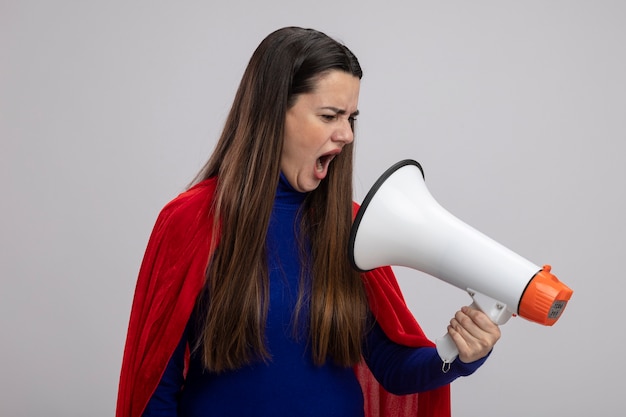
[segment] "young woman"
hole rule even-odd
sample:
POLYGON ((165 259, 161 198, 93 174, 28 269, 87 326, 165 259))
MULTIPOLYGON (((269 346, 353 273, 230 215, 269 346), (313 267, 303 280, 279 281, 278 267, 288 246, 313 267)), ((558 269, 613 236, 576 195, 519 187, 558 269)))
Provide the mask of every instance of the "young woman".
POLYGON ((140 270, 131 316, 121 373, 117 417, 162 416, 418 416, 449 416, 449 383, 460 376, 469 375, 481 365, 500 336, 499 329, 483 313, 463 307, 452 320, 448 329, 459 350, 459 357, 445 373, 435 349, 407 309, 390 267, 362 274, 351 269, 346 252, 354 209, 352 198, 352 164, 354 132, 362 70, 356 57, 348 48, 316 30, 288 27, 269 34, 255 51, 244 74, 222 134, 213 153, 191 187, 167 205, 158 218, 140 270))

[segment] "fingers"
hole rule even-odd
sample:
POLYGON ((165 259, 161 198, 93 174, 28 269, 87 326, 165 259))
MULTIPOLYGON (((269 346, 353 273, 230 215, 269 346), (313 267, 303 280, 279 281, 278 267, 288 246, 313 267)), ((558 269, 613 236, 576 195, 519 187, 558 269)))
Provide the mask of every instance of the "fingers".
POLYGON ((479 338, 485 335, 485 333, 495 336, 497 336, 496 341, 500 336, 500 332, 499 328, 486 314, 479 310, 468 307, 463 307, 460 311, 456 313, 455 318, 467 331, 475 337, 479 338))
POLYGON ((448 327, 448 331, 459 351, 459 359, 466 363, 472 362, 481 358, 488 354, 499 339, 501 335, 499 327, 490 320, 483 312, 467 307, 463 307, 450 322, 448 327))

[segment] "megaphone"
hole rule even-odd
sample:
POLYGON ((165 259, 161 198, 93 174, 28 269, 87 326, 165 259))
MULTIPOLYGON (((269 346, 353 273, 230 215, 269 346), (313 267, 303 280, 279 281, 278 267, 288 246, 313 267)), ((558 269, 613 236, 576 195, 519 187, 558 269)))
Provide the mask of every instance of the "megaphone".
MULTIPOLYGON (((469 293, 473 300, 472 307, 484 311, 495 324, 505 324, 514 314, 542 325, 551 326, 559 319, 574 292, 554 276, 549 265, 539 267, 458 219, 436 202, 425 185, 423 169, 418 162, 408 159, 394 164, 378 179, 369 191, 358 211, 352 226, 349 244, 349 257, 353 267, 362 272, 388 265, 403 266, 418 270, 440 279, 469 293)), ((436 340, 437 350, 445 365, 451 363, 458 355, 458 349, 447 332, 442 338, 436 340)))

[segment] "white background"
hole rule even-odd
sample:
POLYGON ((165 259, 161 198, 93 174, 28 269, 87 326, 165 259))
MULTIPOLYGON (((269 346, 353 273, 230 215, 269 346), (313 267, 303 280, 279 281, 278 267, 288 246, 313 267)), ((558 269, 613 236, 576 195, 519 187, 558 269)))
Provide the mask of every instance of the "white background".
MULTIPOLYGON (((398 159, 413 158, 423 165, 429 190, 444 207, 469 224, 537 264, 551 263, 555 274, 576 291, 561 320, 549 328, 516 317, 502 327, 503 336, 488 362, 474 375, 453 383, 453 414, 458 417, 480 416, 623 415, 624 335, 623 321, 626 190, 624 168, 626 129, 626 3, 619 1, 326 1, 140 1, 0 0, 0 416, 111 416, 114 412, 119 371, 136 276, 151 228, 161 207, 183 189, 210 154, 248 59, 263 36, 287 24, 317 28, 346 43, 357 54, 364 69, 357 137, 355 200, 360 201, 378 176, 398 159)), ((471 299, 455 287, 409 269, 396 269, 410 307, 432 339, 441 336, 452 313, 471 299)))

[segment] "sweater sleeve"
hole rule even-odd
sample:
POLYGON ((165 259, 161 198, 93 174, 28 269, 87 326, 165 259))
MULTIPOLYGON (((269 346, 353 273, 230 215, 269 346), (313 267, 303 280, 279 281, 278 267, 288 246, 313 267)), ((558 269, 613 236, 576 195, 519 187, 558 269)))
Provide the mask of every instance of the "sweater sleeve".
POLYGON ((374 323, 367 335, 363 352, 364 359, 376 379, 389 392, 397 395, 401 395, 428 391, 450 383, 459 377, 472 374, 486 361, 486 357, 471 363, 463 363, 457 358, 446 372, 443 371, 443 363, 434 347, 423 347, 415 348, 403 346, 392 341, 388 338, 378 323, 374 323))
POLYGON ((143 417, 176 417, 178 414, 178 402, 180 394, 184 381, 184 367, 185 353, 187 341, 187 332, 185 331, 177 347, 169 361, 162 377, 155 391, 151 397, 142 416, 143 417))

